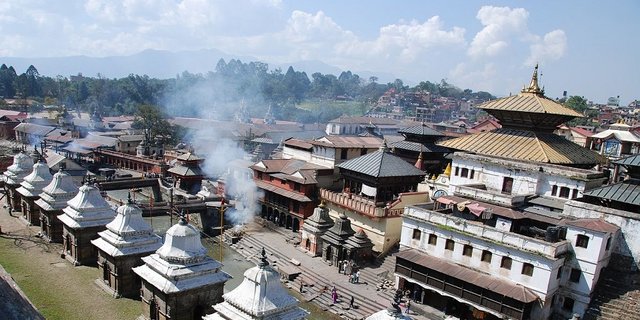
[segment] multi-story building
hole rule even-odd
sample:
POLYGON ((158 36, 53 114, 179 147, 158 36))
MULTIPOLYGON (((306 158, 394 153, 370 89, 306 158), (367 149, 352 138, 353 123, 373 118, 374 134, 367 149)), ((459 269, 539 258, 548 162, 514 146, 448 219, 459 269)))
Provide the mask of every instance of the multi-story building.
POLYGON ((567 202, 601 186, 607 179, 605 174, 591 169, 604 160, 601 156, 553 133, 559 125, 581 115, 545 97, 538 84, 536 67, 530 85, 517 95, 488 102, 479 107, 500 121, 501 128, 443 141, 438 144, 459 151, 453 154, 450 172, 435 180, 427 181, 438 205, 413 207, 405 211, 401 244, 412 249, 398 255, 397 275, 409 284, 407 288, 418 291, 426 289, 429 295, 425 300, 456 315, 477 318, 484 316, 523 319, 547 319, 554 313, 567 318, 574 313, 582 315, 588 306, 591 294, 603 268, 608 265, 616 241, 620 240, 618 227, 598 219, 568 220, 562 211, 567 202))
POLYGON ((415 192, 418 183, 423 180, 425 173, 402 159, 389 152, 388 147, 384 144, 379 150, 345 162, 337 166, 340 171, 340 177, 343 181, 343 186, 337 190, 321 189, 321 199, 325 201, 330 215, 334 220, 340 219, 343 214, 350 220, 355 229, 362 228, 374 245, 373 250, 377 252, 385 252, 397 244, 400 237, 401 213, 405 205, 427 201, 427 196, 425 192, 415 192))
POLYGON ((607 266, 619 231, 618 227, 598 219, 558 220, 556 225, 542 215, 524 214, 516 210, 484 205, 483 210, 477 210, 479 203, 454 202, 449 199, 449 204, 444 206, 440 203, 411 206, 405 208, 401 241, 401 250, 396 257, 396 278, 399 288, 411 291, 414 299, 440 309, 455 316, 476 319, 548 319, 554 312, 566 319, 575 313, 583 314, 588 306, 591 293, 603 268, 607 266))
POLYGON ((304 220, 312 215, 318 196, 318 188, 330 186, 333 181, 333 169, 313 164, 302 160, 292 159, 273 159, 269 160, 263 160, 251 166, 254 173, 254 181, 256 185, 264 194, 261 200, 261 216, 273 222, 278 226, 298 232, 304 220))

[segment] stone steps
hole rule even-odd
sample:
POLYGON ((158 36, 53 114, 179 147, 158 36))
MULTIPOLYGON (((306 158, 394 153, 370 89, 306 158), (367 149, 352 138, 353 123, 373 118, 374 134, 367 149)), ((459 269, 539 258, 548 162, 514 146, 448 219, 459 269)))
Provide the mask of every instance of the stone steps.
POLYGON ((598 319, 605 320, 621 319, 640 320, 640 274, 627 274, 609 270, 605 270, 602 274, 602 278, 597 285, 596 289, 584 317, 585 320, 594 320, 598 319))
MULTIPOLYGON (((303 275, 287 285, 293 290, 298 290, 302 280, 305 283, 303 296, 307 299, 318 305, 323 309, 348 319, 361 319, 386 307, 377 303, 369 298, 352 291, 345 287, 339 284, 335 284, 337 290, 340 297, 337 304, 332 303, 330 290, 334 284, 328 281, 320 275, 300 265, 295 267, 302 269, 303 275), (357 308, 352 309, 348 309, 349 301, 353 294, 357 308), (363 304, 364 300, 368 303, 363 304)), ((245 235, 234 247, 242 249, 237 251, 256 263, 259 256, 259 251, 264 247, 270 254, 270 261, 276 260, 275 266, 286 264, 286 265, 293 266, 288 257, 282 255, 268 244, 261 242, 250 235, 245 235)), ((322 263, 318 257, 318 263, 322 263)), ((365 272, 361 272, 362 277, 365 272)))

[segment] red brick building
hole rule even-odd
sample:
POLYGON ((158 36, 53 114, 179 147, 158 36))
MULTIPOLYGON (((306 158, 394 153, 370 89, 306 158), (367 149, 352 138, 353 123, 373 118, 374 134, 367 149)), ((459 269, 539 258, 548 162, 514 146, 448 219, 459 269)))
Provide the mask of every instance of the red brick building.
POLYGON ((254 173, 254 180, 258 188, 265 193, 261 201, 261 216, 273 222, 279 226, 298 233, 304 220, 312 214, 317 203, 319 185, 331 184, 333 169, 309 163, 303 160, 291 159, 274 159, 272 160, 263 160, 251 166, 254 173))

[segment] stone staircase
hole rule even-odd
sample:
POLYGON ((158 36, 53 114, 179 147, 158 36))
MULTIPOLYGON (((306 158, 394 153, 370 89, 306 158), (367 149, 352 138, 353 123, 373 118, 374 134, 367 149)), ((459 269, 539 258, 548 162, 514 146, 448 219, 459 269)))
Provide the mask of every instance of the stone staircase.
POLYGON ((610 320, 619 319, 640 320, 640 273, 624 273, 605 269, 599 281, 592 297, 591 302, 584 316, 584 320, 610 320))
MULTIPOLYGON (((318 305, 324 310, 329 311, 346 319, 363 319, 378 311, 388 307, 388 304, 380 303, 370 297, 362 295, 339 283, 332 283, 325 277, 301 265, 294 265, 289 258, 279 252, 282 248, 275 249, 270 243, 264 243, 246 233, 241 240, 232 246, 241 254, 250 260, 257 263, 260 255, 259 251, 264 247, 269 254, 269 259, 276 267, 283 266, 296 267, 302 271, 302 275, 297 277, 292 281, 284 283, 291 289, 298 291, 302 282, 303 283, 303 298, 318 305), (331 289, 334 284, 339 295, 338 303, 333 304, 331 298, 331 289), (352 295, 355 301, 355 308, 349 308, 349 301, 352 295)), ((360 283, 377 283, 379 279, 378 272, 381 268, 364 268, 361 272, 360 283)), ((388 290, 381 290, 377 293, 383 297, 385 301, 390 301, 393 294, 392 288, 388 290)), ((395 264, 395 259, 388 258, 379 265, 387 267, 395 264)), ((316 258, 319 263, 323 263, 320 258, 316 258)), ((297 250, 292 246, 289 250, 297 250)))

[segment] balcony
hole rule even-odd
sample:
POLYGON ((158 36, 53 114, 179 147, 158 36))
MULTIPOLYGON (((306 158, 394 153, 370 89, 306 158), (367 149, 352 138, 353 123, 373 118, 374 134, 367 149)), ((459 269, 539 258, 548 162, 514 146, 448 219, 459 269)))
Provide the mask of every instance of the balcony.
POLYGON ((526 198, 535 194, 519 195, 514 195, 494 190, 487 190, 485 184, 473 184, 471 185, 464 185, 454 186, 454 195, 494 204, 513 208, 518 206, 524 202, 526 198))
POLYGON ((371 200, 367 198, 359 196, 355 194, 333 192, 326 189, 320 189, 320 194, 321 198, 329 203, 355 212, 364 215, 375 218, 396 217, 400 216, 403 213, 405 206, 425 202, 428 200, 427 192, 409 192, 400 194, 396 200, 384 206, 378 206, 371 200))
POLYGON ((451 216, 451 215, 430 210, 426 210, 416 206, 413 206, 405 208, 404 216, 413 219, 426 222, 434 225, 442 229, 464 234, 469 236, 476 237, 491 242, 515 248, 519 250, 545 256, 550 259, 554 259, 570 251, 570 244, 568 240, 564 240, 553 243, 519 234, 507 231, 500 230, 493 227, 481 224, 474 224, 464 219, 451 216))

